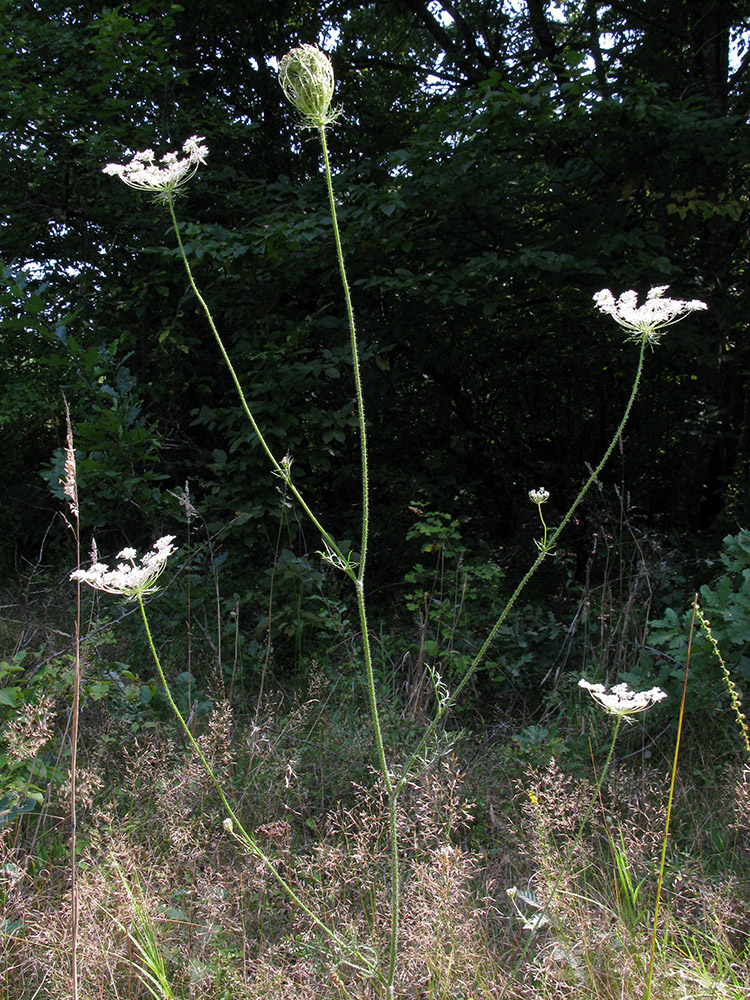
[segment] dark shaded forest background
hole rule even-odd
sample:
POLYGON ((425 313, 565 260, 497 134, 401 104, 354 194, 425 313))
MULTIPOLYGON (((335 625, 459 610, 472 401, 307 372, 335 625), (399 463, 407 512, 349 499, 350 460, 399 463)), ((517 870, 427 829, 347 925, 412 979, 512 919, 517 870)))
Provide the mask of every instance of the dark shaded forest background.
POLYGON ((20 579, 41 562, 70 569, 73 544, 59 516, 64 393, 69 402, 78 452, 82 531, 105 556, 171 532, 185 543, 184 484, 213 544, 195 557, 222 563, 225 591, 246 598, 262 619, 271 572, 322 587, 316 540, 290 507, 251 435, 205 322, 190 293, 165 210, 101 172, 147 146, 161 153, 204 135, 211 155, 176 206, 188 252, 255 411, 277 453, 292 455, 297 483, 337 538, 358 537, 358 449, 345 314, 337 272, 317 141, 299 130, 276 81, 276 60, 297 43, 322 42, 334 61, 341 118, 328 136, 359 333, 370 440, 374 534, 370 568, 372 600, 387 608, 419 555, 414 519, 444 512, 468 553, 507 566, 526 563, 537 514, 526 493, 543 485, 549 490, 548 524, 564 511, 611 438, 630 392, 638 352, 610 320, 594 313, 593 292, 668 285, 674 297, 704 299, 710 309, 674 327, 649 359, 639 399, 617 454, 571 528, 562 553, 570 580, 581 578, 612 507, 685 553, 717 552, 722 536, 748 523, 750 443, 748 233, 750 2, 651 0, 619 3, 384 0, 355 6, 302 0, 122 3, 0 0, 2 115, 0 345, 3 529, 0 550, 6 580, 20 579))

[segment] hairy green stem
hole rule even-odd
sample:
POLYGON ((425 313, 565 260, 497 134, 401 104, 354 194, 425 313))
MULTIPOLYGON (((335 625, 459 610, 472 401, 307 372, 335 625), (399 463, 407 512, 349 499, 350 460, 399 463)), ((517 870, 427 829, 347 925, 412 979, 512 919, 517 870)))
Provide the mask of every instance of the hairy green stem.
POLYGON ((641 348, 632 390, 623 416, 604 455, 585 483, 555 531, 540 549, 538 556, 511 595, 475 657, 463 677, 450 696, 438 705, 436 714, 404 766, 402 774, 396 786, 397 793, 402 789, 415 762, 442 719, 454 704, 483 661, 497 633, 524 589, 548 554, 552 551, 561 533, 590 488, 598 477, 620 438, 633 406, 638 391, 644 363, 647 340, 644 336, 641 343, 641 348))
POLYGON ((369 524, 369 489, 366 424, 355 323, 339 228, 326 138, 325 127, 321 126, 319 130, 323 156, 330 211, 338 263, 345 299, 351 346, 353 374, 356 394, 360 444, 362 490, 361 532, 360 555, 355 586, 361 629, 370 711, 380 769, 386 790, 390 794, 392 785, 385 753, 376 694, 364 588, 364 579, 367 555, 369 524))
POLYGON ((323 156, 330 211, 339 269, 344 293, 350 336, 353 372, 357 404, 360 444, 362 490, 361 537, 358 577, 361 582, 364 577, 367 553, 369 526, 369 486, 367 440, 364 404, 354 315, 339 229, 325 128, 320 126, 319 131, 323 156))
POLYGON ((682 695, 679 713, 675 746, 666 814, 665 825, 654 909, 654 914, 650 946, 646 988, 644 1000, 650 1000, 651 996, 660 903, 666 860, 666 856, 677 769, 686 699, 688 678, 698 599, 697 593, 694 598, 684 673, 682 695))
MULTIPOLYGON (((329 203, 339 268, 344 292, 350 337, 360 440, 362 490, 362 518, 359 561, 356 570, 314 514, 291 480, 289 469, 276 459, 253 415, 234 367, 224 345, 207 304, 196 285, 181 236, 171 194, 167 202, 181 257, 193 292, 205 315, 236 389, 242 408, 274 470, 285 482, 293 495, 318 531, 328 550, 337 557, 336 565, 351 579, 354 585, 362 635, 362 643, 369 708, 379 768, 389 800, 390 830, 396 829, 396 797, 386 757, 378 706, 364 588, 369 528, 369 488, 366 425, 354 315, 337 217, 330 164, 324 126, 319 131, 322 146, 329 203)), ((391 993, 395 976, 398 928, 399 870, 397 845, 393 844, 390 852, 391 910, 391 934, 387 991, 391 993)), ((183 726, 220 794, 227 809, 229 805, 191 734, 183 722, 183 726)), ((301 903, 303 909, 332 937, 331 932, 301 903)), ((168 694, 173 709, 177 712, 176 706, 168 694)), ((261 856, 258 846, 252 849, 261 856)), ((234 813, 230 811, 229 816, 235 821, 234 813)), ((275 877, 280 878, 272 867, 275 877)))
POLYGON ((266 454, 276 474, 284 480, 293 495, 314 525, 329 548, 341 561, 341 569, 354 580, 353 572, 349 568, 347 559, 334 540, 323 527, 292 481, 290 471, 277 460, 270 448, 248 404, 238 377, 215 324, 211 311, 196 285, 184 247, 174 209, 173 198, 171 192, 167 201, 172 223, 176 236, 179 250, 193 293, 203 310, 227 368, 233 381, 243 409, 263 450, 266 454))
POLYGON ((387 998, 392 997, 397 965, 399 922, 399 853, 397 835, 397 792, 394 788, 386 757, 376 691, 365 595, 364 580, 367 556, 369 525, 369 487, 366 422, 354 315, 339 229, 325 128, 322 124, 318 129, 322 149, 330 212, 340 274, 345 300, 350 337, 359 429, 362 491, 361 532, 360 555, 355 589, 362 636, 362 644, 370 715, 380 772, 388 799, 390 848, 389 857, 390 881, 390 926, 388 969, 385 986, 387 998))
POLYGON ((230 831, 249 853, 258 858, 265 868, 288 896, 309 918, 341 951, 350 956, 355 956, 362 964, 364 971, 372 972, 372 962, 368 956, 363 955, 357 947, 347 942, 315 915, 277 870, 271 860, 258 845, 253 836, 248 833, 229 802, 223 789, 210 764, 188 726, 174 699, 153 641, 142 595, 136 594, 149 647, 168 702, 211 782, 216 790, 232 824, 230 831))

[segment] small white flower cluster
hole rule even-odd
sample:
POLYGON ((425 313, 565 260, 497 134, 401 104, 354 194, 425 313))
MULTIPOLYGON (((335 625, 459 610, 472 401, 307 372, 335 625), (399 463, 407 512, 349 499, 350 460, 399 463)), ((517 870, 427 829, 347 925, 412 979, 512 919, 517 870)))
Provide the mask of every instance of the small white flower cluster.
POLYGON ((545 488, 541 488, 538 490, 531 490, 528 495, 531 502, 540 505, 546 502, 549 498, 550 494, 545 488))
POLYGON ((594 295, 595 304, 600 311, 611 316, 617 323, 631 334, 629 339, 637 341, 644 337, 651 343, 657 343, 664 329, 680 320, 688 313, 707 309, 707 304, 698 300, 685 301, 663 297, 669 286, 658 286, 650 289, 645 303, 638 307, 638 294, 632 290, 622 293, 616 301, 610 289, 601 290, 594 295))
POLYGON ((204 136, 192 136, 183 145, 182 150, 185 156, 181 158, 179 153, 173 152, 165 154, 156 165, 154 152, 150 149, 137 152, 129 164, 123 165, 111 163, 102 168, 105 174, 119 177, 124 183, 133 188, 156 194, 158 200, 166 202, 172 197, 190 180, 197 170, 199 164, 205 164, 205 158, 208 154, 208 148, 202 144, 204 136))
POLYGON ((654 704, 666 698, 666 693, 658 687, 642 692, 631 691, 626 683, 616 685, 608 692, 603 684, 593 684, 582 678, 579 682, 579 687, 589 691, 592 696, 608 713, 626 718, 632 715, 645 711, 654 704))
POLYGON ((172 543, 175 536, 168 535, 159 539, 141 561, 140 565, 136 565, 137 550, 125 547, 118 555, 118 559, 122 560, 113 571, 108 566, 97 561, 87 570, 75 570, 70 578, 86 584, 94 589, 132 599, 152 593, 157 589, 154 584, 165 568, 168 559, 176 550, 172 543))

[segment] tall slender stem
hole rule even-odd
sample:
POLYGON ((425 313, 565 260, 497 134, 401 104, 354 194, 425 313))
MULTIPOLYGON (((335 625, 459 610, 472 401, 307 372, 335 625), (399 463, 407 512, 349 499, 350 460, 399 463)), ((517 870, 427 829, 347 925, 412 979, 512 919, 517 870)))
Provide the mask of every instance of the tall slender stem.
POLYGON ((248 404, 240 381, 215 324, 210 310, 195 282, 182 240, 174 209, 173 198, 170 194, 167 202, 181 257, 186 270, 189 282, 196 298, 203 310, 236 389, 242 407, 264 452, 267 456, 276 474, 282 478, 331 551, 340 559, 343 571, 354 580, 354 575, 348 568, 347 558, 334 540, 324 528, 301 495, 292 481, 290 470, 279 462, 271 450, 248 404))
POLYGON ((386 790, 390 794, 392 785, 384 749, 376 692, 367 618, 364 584, 369 528, 369 490, 366 425, 355 323, 338 222, 332 180, 332 176, 324 127, 319 127, 323 155, 331 218, 341 279, 345 298, 351 345, 353 373, 357 404, 360 444, 362 492, 361 531, 360 556, 355 587, 361 627, 370 709, 379 763, 386 790))
POLYGON ((362 634, 362 644, 370 714, 379 766, 388 800, 390 850, 389 855, 390 883, 390 926, 388 968, 386 983, 386 996, 392 998, 397 965, 399 924, 399 853, 397 833, 397 806, 398 790, 394 786, 385 752, 378 706, 366 605, 364 580, 367 556, 369 525, 369 483, 366 422, 355 321, 338 222, 326 136, 325 125, 318 128, 322 149, 330 211, 339 268, 345 300, 350 337, 359 429, 362 495, 360 557, 355 585, 357 604, 362 634))
MULTIPOLYGON (((242 408, 274 470, 284 481, 320 534, 330 553, 336 554, 338 567, 351 579, 354 585, 362 635, 362 643, 369 708, 379 768, 389 801, 389 828, 395 838, 397 792, 394 788, 386 757, 378 706, 364 587, 369 531, 369 487, 366 424, 354 315, 337 217, 330 164, 324 126, 319 131, 322 146, 329 203, 338 262, 345 299, 350 336, 360 441, 362 496, 360 553, 356 569, 312 511, 293 483, 288 465, 282 464, 271 451, 246 399, 242 386, 205 300, 196 285, 182 240, 171 194, 167 202, 181 257, 193 292, 205 315, 236 389, 242 408)), ((392 996, 396 965, 399 913, 399 860, 397 843, 393 840, 390 853, 391 911, 391 926, 387 991, 392 996)), ((218 790, 218 784, 187 728, 182 724, 218 790)), ((230 808, 219 788, 225 807, 230 808)), ((328 934, 333 936, 330 929, 321 924, 328 934)), ((230 809, 229 814, 233 821, 237 819, 230 809)), ((176 707, 168 693, 171 705, 176 712, 176 707)), ((275 876, 279 877, 268 861, 275 876)), ((307 908, 302 908, 312 916, 307 908)))
POLYGON ((603 469, 623 431, 633 406, 638 391, 644 363, 647 341, 645 337, 642 339, 639 359, 631 393, 623 416, 604 455, 583 486, 557 528, 542 547, 536 559, 511 595, 468 669, 450 696, 438 706, 435 716, 403 767, 401 777, 396 786, 396 792, 400 791, 408 779, 411 768, 442 719, 454 704, 484 659, 500 628, 528 583, 548 554, 552 551, 559 536, 588 491, 603 469))
POLYGON ((339 268, 344 294, 351 342, 352 360, 358 415, 360 444, 362 491, 362 515, 360 557, 358 576, 360 581, 364 580, 369 528, 369 487, 367 441, 365 415, 355 323, 350 291, 346 270, 336 210, 331 171, 326 136, 325 127, 321 126, 319 132, 323 155, 330 210, 339 268))
POLYGON ((685 708, 688 678, 696 614, 698 607, 698 594, 694 599, 684 673, 682 694, 678 720, 677 730, 666 813, 664 837, 663 837, 659 871, 654 908, 654 914, 649 955, 649 961, 645 994, 645 1000, 650 1000, 651 995, 660 903, 665 867, 670 824, 676 780, 676 776, 685 708))

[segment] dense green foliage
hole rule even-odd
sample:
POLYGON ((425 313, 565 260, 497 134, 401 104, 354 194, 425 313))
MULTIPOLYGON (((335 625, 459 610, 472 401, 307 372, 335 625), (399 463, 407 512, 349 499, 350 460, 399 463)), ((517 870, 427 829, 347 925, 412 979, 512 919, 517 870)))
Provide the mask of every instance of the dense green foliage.
MULTIPOLYGON (((550 517, 572 497, 588 463, 596 462, 623 407, 636 359, 617 329, 591 310, 593 291, 670 284, 675 295, 706 299, 710 312, 675 329, 655 352, 612 479, 633 493, 642 516, 661 530, 726 532, 748 516, 747 254, 748 102, 747 6, 683 0, 636 4, 506 4, 476 0, 444 5, 395 0, 352 7, 334 2, 170 4, 1 0, 3 111, 0 210, 4 222, 0 418, 6 444, 4 559, 35 556, 55 511, 62 390, 70 403, 79 450, 83 531, 95 531, 103 552, 178 524, 181 510, 170 493, 185 484, 212 532, 232 521, 231 554, 240 590, 269 567, 279 515, 278 485, 252 441, 203 320, 190 296, 163 210, 100 172, 136 148, 175 149, 190 134, 206 135, 211 157, 178 205, 187 249, 269 441, 294 457, 296 478, 336 534, 352 533, 358 496, 349 354, 316 144, 298 131, 276 81, 275 61, 295 43, 322 40, 333 56, 344 115, 329 136, 360 335, 371 442, 375 532, 372 574, 386 585, 401 579, 419 555, 397 556, 414 520, 409 503, 427 496, 434 509, 462 514, 464 538, 496 546, 532 520, 525 492, 544 483, 551 491, 550 517)), ((317 546, 282 506, 287 560, 303 557, 317 546)), ((598 513, 588 509, 569 543, 584 565, 598 513)), ((56 521, 46 545, 64 544, 65 531, 56 521)))

